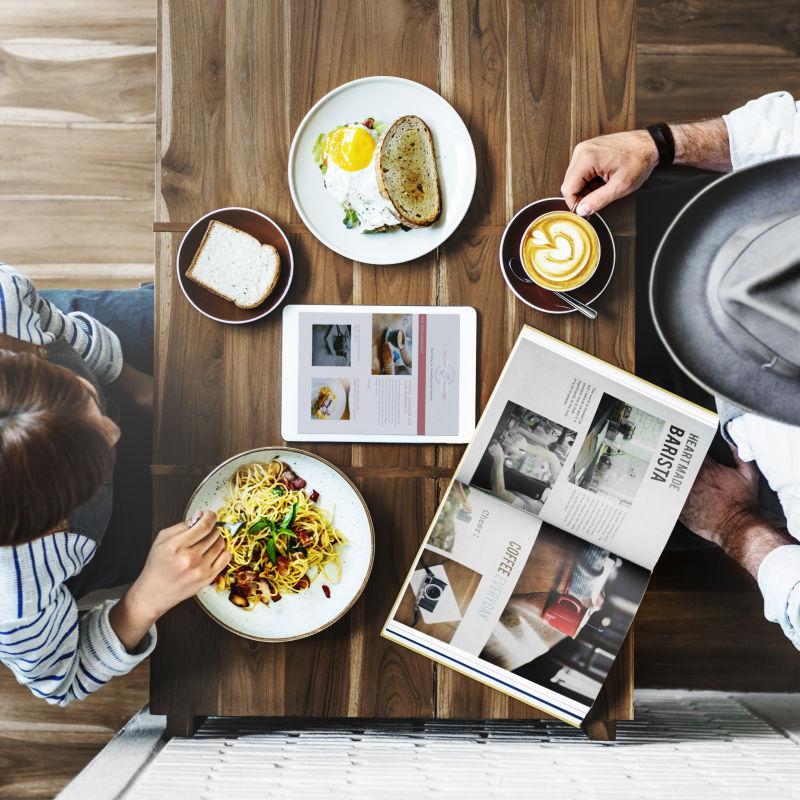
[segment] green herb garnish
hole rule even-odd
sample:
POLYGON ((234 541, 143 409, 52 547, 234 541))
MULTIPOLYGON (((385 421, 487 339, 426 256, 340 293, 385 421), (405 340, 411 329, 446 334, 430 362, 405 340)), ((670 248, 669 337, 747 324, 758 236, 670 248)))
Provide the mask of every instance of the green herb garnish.
POLYGON ((276 552, 275 543, 273 538, 269 538, 265 540, 265 544, 268 556, 273 564, 277 564, 277 559, 276 552))
POLYGON ((265 517, 262 517, 252 524, 248 529, 248 534, 258 533, 269 527, 274 533, 275 527, 273 522, 265 517))
POLYGON ((294 521, 296 517, 297 511, 299 504, 298 502, 294 502, 290 511, 286 513, 284 518, 280 525, 280 529, 285 529, 290 528, 294 521))
POLYGON ((346 228, 351 229, 359 225, 359 219, 356 212, 350 208, 345 208, 345 216, 343 222, 346 228))

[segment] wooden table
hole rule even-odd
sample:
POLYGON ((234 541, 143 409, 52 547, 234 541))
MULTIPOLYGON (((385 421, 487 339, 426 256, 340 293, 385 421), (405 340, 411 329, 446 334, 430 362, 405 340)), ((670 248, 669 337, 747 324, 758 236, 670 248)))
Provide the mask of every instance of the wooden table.
MULTIPOLYGON (((279 423, 280 313, 250 326, 225 326, 202 317, 183 299, 175 277, 174 259, 181 232, 196 218, 216 206, 241 205, 263 210, 284 226, 295 252, 296 273, 289 299, 291 303, 402 304, 462 304, 476 307, 479 315, 479 408, 483 408, 522 324, 528 323, 625 368, 633 370, 634 302, 632 205, 620 204, 606 215, 616 235, 618 258, 613 283, 598 305, 600 316, 594 323, 575 315, 557 318, 532 311, 510 295, 499 272, 497 253, 503 228, 516 209, 536 198, 557 195, 573 144, 592 135, 634 127, 634 3, 599 0, 486 1, 448 0, 228 0, 161 0, 159 15, 158 169, 156 199, 157 321, 157 400, 154 477, 155 529, 177 521, 193 488, 210 467, 240 450, 282 443, 279 423), (343 82, 373 74, 398 75, 424 83, 444 96, 464 118, 475 144, 479 171, 473 204, 459 230, 437 251, 409 265, 377 267, 351 262, 325 248, 300 223, 287 187, 288 149, 297 124, 316 99, 343 82)), ((264 645, 236 637, 215 624, 190 600, 161 621, 151 672, 151 711, 168 715, 170 733, 188 732, 202 715, 339 717, 540 718, 542 713, 381 639, 378 635, 462 449, 451 446, 336 445, 309 446, 344 469, 362 490, 375 521, 377 549, 373 574, 361 599, 347 616, 320 635, 284 645, 264 645)), ((632 716, 632 644, 630 637, 594 710, 593 736, 613 736, 613 721, 632 716)))

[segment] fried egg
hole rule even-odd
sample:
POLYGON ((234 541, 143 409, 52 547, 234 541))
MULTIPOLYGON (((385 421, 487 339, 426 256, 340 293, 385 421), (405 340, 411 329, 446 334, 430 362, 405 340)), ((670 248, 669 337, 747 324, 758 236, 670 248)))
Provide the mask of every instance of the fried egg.
POLYGON ((326 189, 346 210, 351 209, 357 216, 363 230, 372 230, 386 226, 395 226, 401 223, 393 212, 389 204, 381 195, 377 185, 375 164, 378 136, 377 132, 360 123, 354 123, 332 130, 325 139, 322 155, 325 166, 324 183, 326 189))

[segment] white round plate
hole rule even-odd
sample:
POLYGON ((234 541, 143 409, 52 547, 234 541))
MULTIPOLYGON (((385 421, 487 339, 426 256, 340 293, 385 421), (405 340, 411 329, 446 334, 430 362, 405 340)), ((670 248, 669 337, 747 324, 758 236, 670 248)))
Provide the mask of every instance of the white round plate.
POLYGON ((291 195, 300 217, 312 233, 326 246, 349 259, 371 264, 394 264, 416 259, 435 249, 451 235, 464 217, 472 200, 476 181, 476 158, 473 144, 465 124, 453 107, 434 91, 418 83, 398 77, 376 76, 359 79, 340 86, 319 100, 310 110, 297 129, 290 149, 288 175, 291 195), (324 187, 322 175, 312 156, 312 148, 318 136, 340 125, 373 117, 388 124, 404 114, 416 114, 424 120, 432 132, 442 194, 442 214, 437 222, 426 228, 365 235, 357 228, 348 230, 342 222, 344 211, 324 187))
POLYGON ((195 596, 201 607, 216 621, 228 630, 250 639, 272 642, 285 641, 307 637, 331 625, 349 610, 363 591, 372 568, 374 552, 374 532, 371 518, 362 496, 348 478, 333 465, 325 460, 309 453, 291 448, 276 447, 250 450, 233 457, 216 467, 200 484, 189 501, 184 518, 189 519, 199 509, 215 510, 221 506, 228 491, 231 478, 239 467, 252 463, 266 463, 275 458, 285 461, 296 474, 306 480, 308 491, 317 490, 320 495, 317 505, 333 513, 336 526, 350 543, 341 549, 342 577, 338 583, 327 582, 322 578, 315 581, 308 590, 296 595, 283 596, 280 601, 246 610, 234 606, 228 599, 228 592, 217 592, 213 585, 204 588, 195 596), (330 590, 330 598, 326 597, 322 587, 326 582, 330 590))
POLYGON ((331 405, 329 415, 324 419, 333 420, 340 420, 345 411, 347 404, 347 394, 341 380, 337 379, 313 379, 311 393, 312 401, 316 400, 319 391, 322 387, 326 386, 334 392, 335 398, 331 405))

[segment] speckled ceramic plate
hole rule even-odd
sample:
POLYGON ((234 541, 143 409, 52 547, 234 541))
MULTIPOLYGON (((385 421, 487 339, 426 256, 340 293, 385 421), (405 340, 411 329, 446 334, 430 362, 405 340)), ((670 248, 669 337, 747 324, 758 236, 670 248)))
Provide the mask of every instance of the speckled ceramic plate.
POLYGON ((284 598, 267 606, 260 604, 251 610, 240 609, 228 601, 228 592, 217 592, 212 585, 203 589, 195 596, 200 605, 214 620, 227 629, 242 636, 259 641, 276 642, 302 638, 315 634, 334 623, 352 607, 364 589, 372 568, 374 552, 374 533, 371 517, 362 496, 349 479, 337 467, 317 456, 294 448, 276 447, 255 449, 237 455, 219 465, 202 481, 189 501, 184 518, 189 519, 199 509, 215 510, 221 506, 228 490, 231 478, 239 467, 251 463, 265 463, 277 458, 289 464, 293 471, 306 480, 309 491, 316 489, 319 493, 318 505, 333 514, 335 524, 350 543, 341 550, 342 576, 338 583, 327 583, 331 595, 327 598, 322 588, 324 580, 315 581, 307 591, 284 598))

